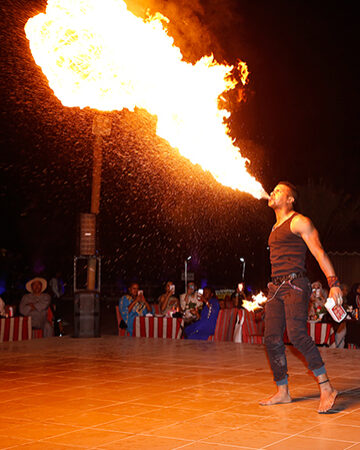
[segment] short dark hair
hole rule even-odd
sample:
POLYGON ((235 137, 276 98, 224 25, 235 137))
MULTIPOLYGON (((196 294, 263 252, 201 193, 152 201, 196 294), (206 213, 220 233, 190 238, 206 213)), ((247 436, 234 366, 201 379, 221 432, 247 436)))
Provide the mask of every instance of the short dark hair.
POLYGON ((294 201, 293 205, 294 205, 298 202, 299 196, 298 190, 297 189, 295 185, 288 181, 282 181, 278 182, 278 186, 279 184, 287 186, 290 190, 291 194, 294 199, 294 201))

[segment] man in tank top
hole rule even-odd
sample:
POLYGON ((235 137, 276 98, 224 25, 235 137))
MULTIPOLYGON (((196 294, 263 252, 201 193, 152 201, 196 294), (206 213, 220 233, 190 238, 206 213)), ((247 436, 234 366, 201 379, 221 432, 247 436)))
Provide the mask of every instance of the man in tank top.
POLYGON ((285 326, 291 343, 304 355, 309 368, 317 379, 320 391, 320 403, 318 413, 324 413, 330 410, 334 404, 337 392, 332 386, 327 375, 324 364, 318 349, 307 331, 308 306, 311 290, 311 286, 305 272, 305 256, 308 248, 312 253, 327 278, 330 289, 329 296, 333 298, 338 304, 342 304, 342 295, 339 281, 336 276, 332 263, 322 247, 318 233, 310 219, 294 211, 294 204, 297 199, 297 192, 295 186, 288 182, 280 182, 271 193, 268 204, 275 212, 276 220, 269 237, 271 269, 271 281, 268 285, 268 299, 265 306, 265 342, 271 367, 277 387, 277 392, 269 398, 261 401, 260 405, 270 405, 292 402, 288 387, 287 364, 283 339, 285 326))

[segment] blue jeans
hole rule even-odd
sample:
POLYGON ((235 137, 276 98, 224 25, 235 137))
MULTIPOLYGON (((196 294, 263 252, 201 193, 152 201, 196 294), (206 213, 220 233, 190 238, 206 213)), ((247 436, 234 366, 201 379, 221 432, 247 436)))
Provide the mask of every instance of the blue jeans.
POLYGON ((308 334, 307 327, 308 309, 311 290, 311 286, 309 281, 306 277, 296 279, 290 282, 286 282, 279 287, 269 282, 268 300, 265 305, 265 343, 271 367, 274 377, 274 381, 278 384, 286 384, 287 376, 287 362, 285 352, 285 347, 283 339, 285 327, 290 341, 304 356, 308 364, 309 369, 316 372, 324 372, 324 364, 319 351, 311 337, 308 334))

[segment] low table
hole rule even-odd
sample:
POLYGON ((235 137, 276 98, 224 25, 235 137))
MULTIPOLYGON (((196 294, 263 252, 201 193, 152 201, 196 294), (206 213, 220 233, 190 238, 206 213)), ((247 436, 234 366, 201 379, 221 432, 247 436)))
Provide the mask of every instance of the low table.
POLYGON ((26 317, 18 316, 20 317, 0 318, 0 342, 11 341, 15 341, 30 340, 32 337, 32 332, 31 317, 27 316, 26 317))
POLYGON ((181 318, 172 318, 152 316, 152 317, 144 316, 146 317, 136 317, 134 322, 133 335, 135 337, 139 337, 171 339, 181 339, 182 333, 184 322, 181 318))

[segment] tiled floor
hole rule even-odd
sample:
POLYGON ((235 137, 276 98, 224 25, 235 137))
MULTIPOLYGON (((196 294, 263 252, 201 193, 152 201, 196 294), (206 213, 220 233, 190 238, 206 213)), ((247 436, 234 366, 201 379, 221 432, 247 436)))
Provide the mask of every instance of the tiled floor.
POLYGON ((97 339, 52 338, 25 342, 0 344, 0 448, 41 449, 97 448, 102 449, 172 449, 176 448, 197 449, 261 448, 278 449, 360 449, 360 350, 321 349, 328 371, 337 389, 341 391, 333 414, 317 415, 318 393, 317 386, 301 360, 287 347, 290 372, 290 387, 295 400, 292 404, 269 407, 258 406, 258 400, 271 393, 274 389, 264 347, 257 345, 125 338, 108 336, 97 339))

